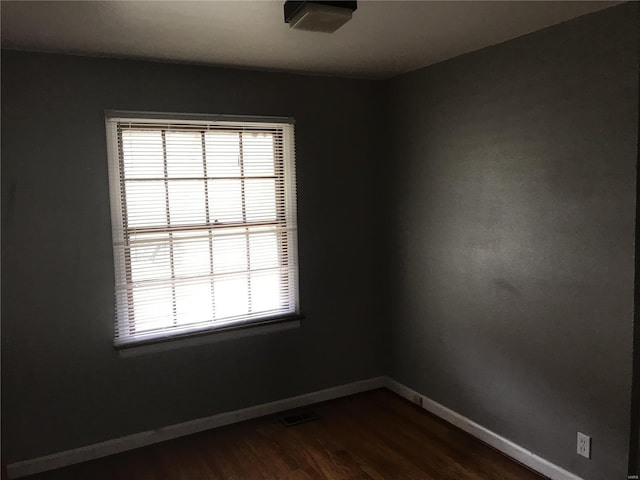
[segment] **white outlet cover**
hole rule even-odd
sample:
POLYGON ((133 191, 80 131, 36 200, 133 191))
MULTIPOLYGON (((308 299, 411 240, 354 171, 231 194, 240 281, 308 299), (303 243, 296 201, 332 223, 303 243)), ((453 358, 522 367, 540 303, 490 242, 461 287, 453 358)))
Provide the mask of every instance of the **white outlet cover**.
POLYGON ((591 437, 581 432, 577 432, 577 453, 582 456, 589 459, 591 458, 591 437))

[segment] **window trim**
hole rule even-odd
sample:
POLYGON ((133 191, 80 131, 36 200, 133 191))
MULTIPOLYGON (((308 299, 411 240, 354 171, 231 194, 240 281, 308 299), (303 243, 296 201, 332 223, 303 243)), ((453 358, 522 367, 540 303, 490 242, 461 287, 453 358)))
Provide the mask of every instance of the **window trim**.
POLYGON ((114 346, 119 353, 121 357, 128 357, 177 349, 185 347, 195 346, 257 335, 262 335, 290 330, 299 328, 305 317, 301 314, 270 318, 263 321, 221 327, 200 332, 193 332, 180 335, 173 335, 168 337, 151 339, 114 346))
POLYGON ((268 116, 230 115, 218 114, 191 114, 168 112, 152 112, 136 111, 114 110, 105 110, 105 119, 119 118, 131 121, 139 120, 144 121, 156 120, 160 121, 171 120, 203 123, 204 124, 215 122, 239 122, 247 124, 255 124, 258 126, 265 123, 287 123, 293 125, 296 123, 294 117, 268 116))
MULTIPOLYGON (((248 331, 255 326, 257 332, 295 328, 303 317, 300 313, 299 284, 299 273, 297 265, 297 217, 295 163, 295 146, 293 142, 293 131, 284 137, 290 136, 289 155, 293 156, 288 166, 286 158, 283 165, 291 170, 283 174, 282 181, 284 185, 284 203, 287 217, 292 219, 294 233, 293 237, 295 254, 291 259, 294 263, 294 279, 289 285, 295 304, 295 312, 279 312, 270 315, 232 320, 222 320, 218 326, 210 324, 178 330, 169 329, 138 337, 121 333, 122 324, 118 316, 114 322, 114 347, 119 350, 146 346, 173 341, 183 343, 190 338, 220 334, 234 338, 238 336, 232 332, 248 331), (285 324, 296 324, 292 327, 281 326, 285 324)), ((199 124, 208 125, 219 122, 223 124, 240 123, 239 128, 273 128, 274 124, 288 124, 293 126, 296 122, 290 117, 218 115, 105 110, 105 123, 107 131, 107 147, 109 171, 109 186, 111 202, 115 283, 116 287, 121 279, 126 279, 126 273, 121 270, 126 266, 121 264, 125 258, 116 246, 129 229, 124 228, 123 218, 124 210, 123 185, 124 179, 121 175, 123 159, 120 154, 117 121, 152 123, 184 122, 194 126, 199 124)), ((116 292, 116 310, 133 308, 131 302, 127 301, 127 305, 119 305, 116 292)), ((241 337, 250 333, 241 333, 241 337)))

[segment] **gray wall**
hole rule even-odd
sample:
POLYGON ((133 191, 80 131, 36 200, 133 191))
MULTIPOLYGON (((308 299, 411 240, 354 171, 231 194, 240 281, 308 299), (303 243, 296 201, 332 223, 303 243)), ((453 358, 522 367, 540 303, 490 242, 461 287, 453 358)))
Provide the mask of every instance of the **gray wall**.
POLYGON ((393 79, 390 90, 392 136, 393 202, 390 210, 392 355, 390 373, 394 378, 556 464, 590 480, 625 478, 628 452, 632 356, 634 281, 634 233, 638 113, 638 3, 612 8, 393 79), (577 430, 593 437, 593 457, 591 461, 575 455, 577 430))
POLYGON ((373 165, 377 164, 377 103, 381 83, 55 55, 2 52, 2 416, 4 461, 14 462, 199 417, 215 414, 383 374, 380 302, 381 284, 377 281, 376 204, 378 198, 373 165), (307 318, 298 330, 121 359, 113 348, 113 273, 104 118, 104 109, 290 116, 296 117, 299 220, 300 288, 302 309, 307 318))
MULTIPOLYGON (((631 424, 630 452, 629 465, 629 475, 636 475, 640 474, 640 241, 640 222, 637 221, 640 216, 640 193, 636 187, 636 221, 635 264, 635 291, 634 314, 634 355, 633 374, 631 424)), ((637 143, 636 186, 640 185, 640 141, 637 143)), ((638 110, 640 113, 640 98, 638 98, 638 110)), ((638 20, 640 24, 640 12, 638 12, 638 20)), ((640 26, 638 34, 640 37, 640 26)))

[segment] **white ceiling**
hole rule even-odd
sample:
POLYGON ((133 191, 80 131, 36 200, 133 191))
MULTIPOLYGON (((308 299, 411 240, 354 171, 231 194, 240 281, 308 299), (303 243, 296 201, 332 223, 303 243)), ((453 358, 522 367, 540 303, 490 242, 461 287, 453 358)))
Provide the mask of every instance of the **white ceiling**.
POLYGON ((324 74, 379 78, 390 77, 491 45, 594 11, 620 3, 603 1, 497 2, 360 1, 351 21, 333 34, 290 30, 283 20, 283 1, 175 1, 1 2, 2 48, 136 58, 324 74))

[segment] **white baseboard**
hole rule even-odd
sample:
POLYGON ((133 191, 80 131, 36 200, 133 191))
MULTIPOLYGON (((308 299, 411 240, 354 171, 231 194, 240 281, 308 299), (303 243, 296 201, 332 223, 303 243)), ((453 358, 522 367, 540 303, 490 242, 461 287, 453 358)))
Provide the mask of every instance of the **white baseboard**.
POLYGON ((424 409, 468 433, 517 461, 553 480, 583 480, 577 476, 489 430, 482 426, 388 377, 372 378, 268 403, 198 419, 110 440, 103 442, 28 460, 9 464, 7 470, 9 478, 13 479, 102 457, 211 429, 320 402, 384 387, 413 402, 419 399, 424 409))
POLYGON ((118 438, 95 444, 7 465, 7 472, 10 479, 17 478, 114 454, 222 426, 309 405, 316 403, 384 387, 388 383, 385 376, 372 378, 268 403, 198 419, 118 438))
POLYGON ((553 480, 582 480, 581 478, 571 473, 497 434, 474 422, 468 418, 424 396, 404 385, 386 376, 386 387, 390 390, 410 401, 417 403, 416 400, 421 401, 422 407, 426 410, 462 430, 533 470, 553 480))

